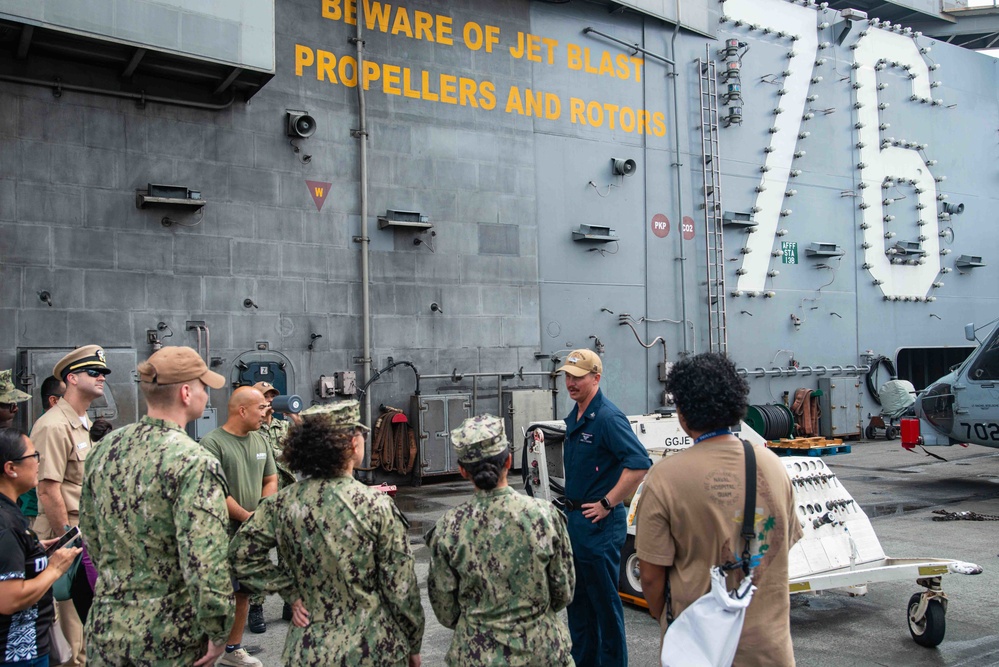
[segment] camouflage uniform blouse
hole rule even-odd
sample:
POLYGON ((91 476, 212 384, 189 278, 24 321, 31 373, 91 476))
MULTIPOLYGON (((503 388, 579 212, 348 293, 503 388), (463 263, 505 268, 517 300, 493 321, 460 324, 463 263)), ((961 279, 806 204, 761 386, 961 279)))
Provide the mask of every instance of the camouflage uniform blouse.
POLYGON ((406 665, 411 654, 419 654, 425 624, 414 564, 403 519, 389 496, 369 488, 348 476, 327 479, 305 479, 265 499, 231 542, 229 556, 240 585, 250 591, 278 592, 289 604, 300 597, 311 618, 307 628, 290 625, 282 658, 285 665, 342 665, 346 667, 406 665), (281 568, 268 558, 269 550, 276 545, 281 568))
POLYGON ((279 489, 295 483, 297 479, 293 472, 288 468, 281 457, 283 453, 283 441, 289 430, 291 424, 287 421, 273 418, 269 424, 264 423, 258 431, 264 436, 272 450, 279 477, 279 489))
POLYGON ((138 423, 116 430, 95 444, 86 462, 81 501, 81 529, 98 576, 86 630, 88 665, 163 664, 192 664, 205 653, 207 640, 225 641, 233 621, 234 605, 226 553, 228 515, 225 502, 227 487, 218 461, 171 422, 144 417, 138 423))
POLYGON ((571 548, 563 516, 547 505, 507 487, 490 491, 476 490, 474 499, 444 513, 427 538, 432 557, 427 588, 434 613, 444 626, 456 629, 447 658, 448 665, 543 666, 572 665, 568 629, 556 614, 572 600, 575 582, 571 548))

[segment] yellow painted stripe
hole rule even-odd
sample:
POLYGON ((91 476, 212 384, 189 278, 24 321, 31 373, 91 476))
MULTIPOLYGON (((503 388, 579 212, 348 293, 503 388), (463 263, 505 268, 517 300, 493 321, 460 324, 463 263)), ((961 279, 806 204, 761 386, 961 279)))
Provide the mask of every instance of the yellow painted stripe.
POLYGON ((621 599, 632 604, 648 609, 648 605, 647 601, 643 598, 635 597, 625 593, 619 592, 621 599))
POLYGON ((944 574, 948 574, 948 567, 945 565, 934 565, 930 566, 923 566, 918 568, 918 572, 920 576, 930 576, 944 574))
POLYGON ((791 593, 811 591, 811 587, 809 582, 798 582, 800 583, 789 584, 789 592, 791 593))

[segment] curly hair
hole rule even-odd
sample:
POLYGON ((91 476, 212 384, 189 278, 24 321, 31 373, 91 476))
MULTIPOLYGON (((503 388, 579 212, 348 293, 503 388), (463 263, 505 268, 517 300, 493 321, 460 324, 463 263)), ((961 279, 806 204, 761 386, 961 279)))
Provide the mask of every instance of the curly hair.
POLYGON ((694 431, 707 431, 734 426, 745 416, 748 406, 748 383, 736 373, 735 365, 725 356, 717 353, 702 353, 685 358, 674 364, 666 380, 665 390, 673 395, 674 401, 688 428, 694 431))
POLYGON ((505 463, 510 454, 510 450, 508 446, 504 452, 476 462, 464 463, 458 463, 471 477, 476 488, 484 490, 491 490, 495 488, 503 474, 505 463))
POLYGON ((344 473, 354 452, 352 444, 356 429, 354 427, 334 428, 325 416, 303 416, 301 423, 290 428, 285 438, 281 457, 291 470, 307 476, 319 478, 330 478, 339 476, 344 473))

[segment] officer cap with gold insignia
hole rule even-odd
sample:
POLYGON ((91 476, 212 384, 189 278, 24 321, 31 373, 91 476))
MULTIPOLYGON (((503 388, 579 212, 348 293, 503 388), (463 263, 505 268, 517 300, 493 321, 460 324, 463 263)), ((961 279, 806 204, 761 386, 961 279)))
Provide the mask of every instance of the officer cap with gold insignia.
POLYGON ((0 403, 19 403, 30 400, 31 395, 16 388, 13 379, 12 370, 0 371, 0 403))
POLYGON ((360 421, 360 405, 356 399, 311 406, 300 413, 300 417, 321 416, 328 418, 334 428, 360 428, 366 430, 371 430, 360 421))
POLYGON ((506 438, 503 420, 493 415, 485 414, 465 419, 459 427, 451 431, 451 440, 456 451, 459 463, 474 463, 500 454, 507 450, 509 443, 506 438))
POLYGON ((87 345, 74 350, 59 360, 55 365, 52 375, 64 381, 69 374, 90 369, 97 369, 106 375, 112 373, 108 367, 104 350, 99 345, 87 345))

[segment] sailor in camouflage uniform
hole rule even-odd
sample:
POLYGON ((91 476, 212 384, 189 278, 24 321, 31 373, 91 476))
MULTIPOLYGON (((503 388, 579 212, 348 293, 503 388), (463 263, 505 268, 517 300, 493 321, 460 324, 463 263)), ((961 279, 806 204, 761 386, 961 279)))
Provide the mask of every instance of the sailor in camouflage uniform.
POLYGON ((476 487, 473 499, 445 513, 426 537, 431 553, 428 588, 432 608, 441 623, 455 631, 447 658, 447 665, 552 667, 572 664, 570 633, 557 614, 572 600, 575 582, 571 547, 563 516, 549 504, 520 494, 506 484, 511 460, 502 420, 487 414, 467 419, 451 433, 462 476, 473 481, 476 487))
POLYGON ((209 370, 198 353, 187 347, 164 347, 138 366, 140 386, 148 405, 148 414, 137 423, 115 431, 94 445, 86 461, 81 500, 80 525, 91 558, 98 571, 93 604, 86 626, 88 665, 196 665, 200 667, 213 664, 223 650, 234 616, 232 586, 226 557, 228 513, 226 507, 227 486, 219 462, 186 434, 182 425, 201 416, 208 398, 207 387, 218 389, 226 384, 223 377, 209 370))
MULTIPOLYGON (((272 450, 278 473, 279 490, 297 482, 296 478, 282 458, 283 446, 283 441, 292 423, 287 420, 274 418, 274 407, 270 407, 263 423, 258 432, 265 437, 272 450)), ((270 382, 261 381, 252 386, 261 392, 270 405, 279 392, 270 382)), ((289 419, 297 421, 298 415, 289 414, 289 419)))
POLYGON ((353 469, 363 458, 366 427, 359 423, 359 406, 356 400, 316 406, 301 412, 302 423, 292 427, 284 441, 284 460, 305 478, 263 500, 232 541, 229 554, 237 580, 249 591, 278 592, 296 610, 282 656, 285 665, 402 666, 419 667, 424 620, 414 562, 408 543, 405 521, 390 497, 353 479, 353 469), (271 562, 268 551, 276 546, 280 567, 271 562))

